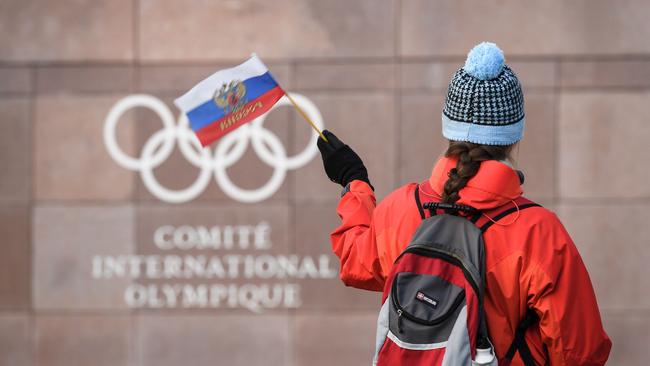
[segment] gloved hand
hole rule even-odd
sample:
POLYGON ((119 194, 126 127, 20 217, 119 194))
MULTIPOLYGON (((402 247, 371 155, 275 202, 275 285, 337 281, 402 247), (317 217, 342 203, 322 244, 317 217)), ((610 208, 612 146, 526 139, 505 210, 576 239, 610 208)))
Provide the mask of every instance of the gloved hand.
POLYGON ((325 171, 330 180, 344 187, 353 180, 362 180, 369 184, 374 191, 374 189, 369 180, 367 170, 359 156, 348 146, 338 139, 334 134, 327 130, 323 130, 323 135, 327 138, 328 142, 326 142, 321 138, 318 139, 317 145, 321 153, 325 171))

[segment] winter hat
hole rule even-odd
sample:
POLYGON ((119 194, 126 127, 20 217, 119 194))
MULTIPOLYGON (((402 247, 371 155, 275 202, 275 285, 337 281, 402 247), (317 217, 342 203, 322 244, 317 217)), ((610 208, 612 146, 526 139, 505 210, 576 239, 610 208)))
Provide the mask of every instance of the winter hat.
POLYGON ((516 75, 504 62, 504 54, 495 43, 484 42, 475 46, 469 53, 464 66, 455 73, 450 83, 442 115, 442 131, 445 138, 455 141, 463 141, 488 145, 509 145, 518 141, 523 137, 524 123, 524 101, 521 87, 516 75))

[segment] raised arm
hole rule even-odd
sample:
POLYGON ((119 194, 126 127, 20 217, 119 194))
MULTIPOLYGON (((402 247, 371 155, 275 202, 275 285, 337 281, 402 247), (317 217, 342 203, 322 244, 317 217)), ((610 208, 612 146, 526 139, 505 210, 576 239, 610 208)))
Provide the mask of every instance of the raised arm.
POLYGON ((340 278, 347 286, 376 291, 382 291, 385 279, 380 263, 378 253, 375 227, 373 219, 376 203, 374 193, 368 184, 362 181, 356 180, 349 185, 349 191, 344 194, 337 208, 337 212, 343 223, 331 234, 331 239, 333 251, 340 259, 340 278))
POLYGON ((341 259, 340 278, 346 285, 369 290, 381 291, 383 286, 383 277, 378 257, 373 221, 373 214, 377 205, 372 186, 369 180, 367 171, 361 159, 349 146, 345 144, 329 131, 322 131, 328 141, 318 139, 318 147, 321 153, 326 174, 332 181, 341 185, 344 189, 337 211, 342 220, 342 224, 332 233, 331 238, 334 253, 341 259))

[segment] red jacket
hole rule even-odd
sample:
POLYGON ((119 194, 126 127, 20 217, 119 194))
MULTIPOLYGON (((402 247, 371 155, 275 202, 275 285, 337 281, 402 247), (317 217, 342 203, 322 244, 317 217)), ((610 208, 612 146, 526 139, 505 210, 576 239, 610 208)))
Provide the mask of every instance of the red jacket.
MULTIPOLYGON (((611 347, 611 342, 603 328, 594 292, 584 264, 571 238, 554 213, 542 207, 534 207, 504 217, 484 234, 486 249, 486 282, 485 309, 490 336, 500 363, 513 339, 515 329, 528 308, 534 309, 540 317, 539 325, 531 327, 526 334, 526 340, 538 364, 563 365, 603 365, 607 360, 611 347)), ((343 222, 331 235, 333 250, 341 260, 340 278, 348 286, 381 292, 394 261, 406 246, 421 220, 414 198, 415 183, 408 184, 391 193, 378 206, 372 190, 364 181, 352 181, 349 192, 341 198, 337 211, 343 222)), ((460 192, 459 203, 485 210, 509 204, 523 194, 517 173, 507 165, 496 161, 487 161, 482 163, 478 172, 460 192)), ((421 192, 432 201, 440 201, 448 171, 456 165, 456 160, 443 157, 436 165, 429 180, 420 185, 421 192)), ((524 365, 517 355, 511 365, 524 365)))

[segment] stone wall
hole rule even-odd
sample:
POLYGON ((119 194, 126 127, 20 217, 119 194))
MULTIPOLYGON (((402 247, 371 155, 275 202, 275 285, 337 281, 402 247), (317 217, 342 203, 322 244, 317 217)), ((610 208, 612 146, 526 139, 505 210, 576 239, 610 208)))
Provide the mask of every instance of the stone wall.
MULTIPOLYGON (((379 198, 408 181, 425 179, 445 144, 440 135, 440 114, 449 77, 463 62, 465 53, 477 42, 490 39, 500 45, 524 85, 527 119, 526 135, 516 155, 519 166, 527 173, 526 194, 556 212, 570 231, 591 274, 607 330, 614 342, 611 365, 644 365, 650 357, 650 295, 648 291, 650 180, 647 158, 650 154, 650 41, 650 2, 639 0, 522 1, 416 0, 230 0, 214 1, 138 0, 4 0, 0 5, 0 289, 0 365, 366 365, 372 356, 378 295, 346 288, 335 278, 300 279, 301 306, 269 309, 255 315, 245 308, 132 308, 125 301, 125 288, 142 280, 126 278, 93 279, 93 256, 163 255, 151 242, 155 231, 162 226, 254 225, 264 221, 270 225, 272 247, 262 253, 319 257, 329 252, 328 232, 338 224, 335 210, 339 189, 325 178, 319 156, 300 169, 289 171, 278 191, 266 201, 253 205, 233 201, 213 179, 198 198, 180 205, 163 203, 149 192, 138 173, 122 168, 110 157, 103 140, 104 119, 120 98, 141 92, 157 97, 176 115, 171 101, 204 77, 257 51, 284 88, 308 97, 321 111, 325 124, 359 152, 367 164, 379 198)), ((153 112, 136 108, 123 116, 116 132, 121 148, 136 156, 162 123, 153 112)), ((264 125, 281 140, 290 155, 302 151, 310 129, 290 108, 283 107, 271 113, 264 125)), ((227 170, 231 179, 242 188, 253 189, 264 184, 274 172, 249 148, 239 162, 227 170)), ((177 149, 154 173, 163 186, 180 190, 194 182, 199 172, 177 149)), ((173 253, 199 255, 214 252, 194 249, 173 253)))

